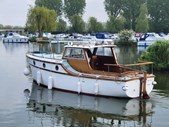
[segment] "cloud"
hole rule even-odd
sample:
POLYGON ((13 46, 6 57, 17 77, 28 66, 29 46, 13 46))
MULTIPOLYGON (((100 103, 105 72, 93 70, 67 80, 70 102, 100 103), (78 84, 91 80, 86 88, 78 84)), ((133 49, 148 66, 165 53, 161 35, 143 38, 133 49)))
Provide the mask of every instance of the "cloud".
POLYGON ((89 17, 94 17, 98 19, 96 20, 103 22, 107 21, 108 17, 105 11, 103 2, 105 1, 103 0, 86 0, 86 4, 87 4, 85 9, 85 13, 83 17, 85 21, 88 21, 89 17))
POLYGON ((27 12, 29 7, 29 5, 33 5, 34 1, 32 0, 3 0, 2 2, 1 0, 0 9, 0 24, 7 25, 20 26, 24 26, 26 21, 27 12))
MULTIPOLYGON (((27 15, 28 10, 29 6, 30 5, 34 6, 34 4, 35 0, 1 0, 0 9, 0 24, 6 25, 19 26, 25 26, 27 15)), ((107 14, 105 13, 104 6, 103 4, 104 0, 86 0, 86 5, 85 12, 83 18, 86 21, 88 21, 89 17, 96 17, 98 21, 105 22, 107 19, 107 14)))

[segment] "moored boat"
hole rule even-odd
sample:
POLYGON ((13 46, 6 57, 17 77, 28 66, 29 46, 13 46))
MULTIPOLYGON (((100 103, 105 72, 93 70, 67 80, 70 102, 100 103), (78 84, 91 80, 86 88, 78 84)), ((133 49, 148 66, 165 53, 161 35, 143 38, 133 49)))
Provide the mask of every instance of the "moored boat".
MULTIPOLYGON (((27 54, 28 63, 30 67, 32 74, 33 79, 39 84, 47 86, 49 89, 53 88, 70 92, 74 92, 80 94, 84 94, 97 96, 114 97, 123 97, 136 98, 138 97, 149 98, 149 95, 153 89, 153 85, 157 83, 154 81, 155 75, 151 73, 148 73, 139 66, 145 65, 152 64, 152 62, 145 62, 133 64, 127 64, 123 65, 118 63, 114 49, 115 45, 108 43, 97 43, 93 44, 81 43, 71 43, 67 45, 66 44, 63 54, 58 54, 42 51, 43 47, 39 48, 40 50, 36 51, 30 50, 27 54)), ((25 75, 28 72, 25 70, 25 75)))
POLYGON ((20 35, 21 34, 11 32, 9 33, 8 33, 4 36, 3 41, 5 43, 28 43, 29 39, 28 37, 20 35))
POLYGON ((168 37, 166 36, 162 37, 155 33, 144 33, 146 34, 142 34, 137 44, 139 47, 147 47, 155 43, 156 41, 161 40, 168 40, 168 37))

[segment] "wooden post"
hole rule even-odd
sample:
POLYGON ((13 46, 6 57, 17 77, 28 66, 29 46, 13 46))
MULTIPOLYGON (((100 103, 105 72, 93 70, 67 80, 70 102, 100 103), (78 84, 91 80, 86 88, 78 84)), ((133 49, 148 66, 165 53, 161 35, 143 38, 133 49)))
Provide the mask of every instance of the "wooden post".
POLYGON ((143 77, 140 78, 140 93, 139 97, 143 99, 149 99, 150 98, 147 93, 146 88, 147 72, 144 71, 143 73, 143 77))
POLYGON ((147 93, 146 90, 146 84, 147 76, 147 72, 142 73, 144 74, 143 83, 143 96, 142 94, 143 99, 149 99, 150 98, 147 93))

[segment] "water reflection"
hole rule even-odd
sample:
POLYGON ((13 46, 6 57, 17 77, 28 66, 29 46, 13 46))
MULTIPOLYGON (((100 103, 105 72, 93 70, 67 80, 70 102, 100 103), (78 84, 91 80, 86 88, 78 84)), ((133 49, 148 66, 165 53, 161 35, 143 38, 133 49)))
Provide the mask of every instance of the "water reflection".
POLYGON ((141 54, 146 51, 146 48, 147 50, 148 46, 138 46, 137 49, 138 53, 141 54))
POLYGON ((3 43, 4 46, 6 51, 7 52, 12 54, 13 53, 18 52, 18 50, 22 50, 21 49, 26 51, 28 46, 28 44, 26 43, 3 43))
POLYGON ((128 125, 133 126, 133 125, 146 126, 151 126, 151 117, 153 113, 153 104, 152 102, 148 100, 130 99, 108 98, 95 97, 91 96, 80 95, 53 90, 48 90, 47 88, 39 86, 34 82, 33 81, 32 88, 32 89, 29 96, 29 90, 25 90, 25 94, 29 99, 27 104, 29 111, 36 113, 33 117, 43 118, 45 121, 50 118, 50 121, 52 118, 52 125, 63 126, 79 126, 77 127, 84 126, 84 127, 89 126, 93 127, 100 126, 115 126, 117 125, 121 127, 128 125))
POLYGON ((169 78, 169 73, 167 72, 155 72, 156 78, 156 82, 157 80, 158 84, 154 86, 156 87, 153 89, 155 89, 157 93, 161 94, 162 96, 169 97, 169 80, 168 76, 169 78))
POLYGON ((121 64, 127 64, 136 63, 138 60, 138 56, 139 58, 140 54, 138 54, 137 49, 137 47, 119 47, 121 48, 117 48, 115 49, 119 51, 116 53, 117 55, 118 62, 121 64))

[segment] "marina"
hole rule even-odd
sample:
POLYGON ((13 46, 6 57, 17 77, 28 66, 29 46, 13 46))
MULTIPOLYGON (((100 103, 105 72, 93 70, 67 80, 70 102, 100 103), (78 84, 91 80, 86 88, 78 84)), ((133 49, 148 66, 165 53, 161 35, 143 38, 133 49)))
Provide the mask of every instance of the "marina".
MULTIPOLYGON (((24 76, 23 71, 27 65, 26 54, 28 51, 28 47, 29 47, 27 43, 4 43, 0 40, 0 51, 1 57, 0 68, 1 72, 0 81, 1 81, 0 98, 1 103, 0 110, 1 110, 0 125, 3 127, 23 126, 28 127, 41 127, 46 126, 50 127, 83 126, 91 126, 95 127, 100 126, 110 126, 114 127, 117 126, 124 127, 128 126, 135 127, 141 127, 145 126, 150 127, 157 127, 161 126, 164 127, 168 127, 169 123, 168 121, 169 109, 169 89, 168 78, 169 74, 167 73, 153 72, 156 76, 155 79, 158 83, 150 94, 150 99, 146 100, 136 99, 122 99, 116 98, 94 97, 85 95, 81 95, 70 93, 58 91, 54 89, 47 89, 46 87, 38 86, 33 80, 32 75, 24 76)), ((137 48, 129 48, 131 47, 119 48, 117 46, 116 50, 117 56, 119 59, 120 63, 127 62, 125 63, 130 63, 137 60, 140 55, 140 53, 137 48)), ((63 46, 62 44, 59 52, 63 51, 63 46)))

